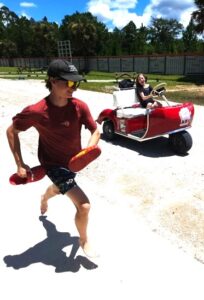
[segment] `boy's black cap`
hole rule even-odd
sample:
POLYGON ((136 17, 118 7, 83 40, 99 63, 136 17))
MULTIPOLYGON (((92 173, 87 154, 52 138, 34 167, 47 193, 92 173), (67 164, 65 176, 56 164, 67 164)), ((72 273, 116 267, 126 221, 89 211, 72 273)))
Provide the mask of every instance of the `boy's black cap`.
POLYGON ((74 65, 68 61, 67 61, 63 59, 55 59, 50 63, 48 67, 47 74, 50 77, 55 77, 65 79, 65 80, 80 81, 84 79, 81 75, 79 75, 78 71, 74 65))

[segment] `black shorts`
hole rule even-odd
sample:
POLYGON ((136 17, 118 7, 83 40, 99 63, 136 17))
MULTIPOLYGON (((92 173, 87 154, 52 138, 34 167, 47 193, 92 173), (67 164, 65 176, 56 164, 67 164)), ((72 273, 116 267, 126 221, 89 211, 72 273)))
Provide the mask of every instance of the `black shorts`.
POLYGON ((77 185, 74 179, 76 175, 76 173, 70 171, 70 170, 63 167, 53 167, 46 170, 47 177, 48 176, 51 180, 59 189, 60 193, 64 194, 71 189, 77 185))
POLYGON ((152 103, 152 105, 155 101, 152 99, 146 99, 148 100, 143 100, 140 102, 142 107, 145 108, 147 107, 148 103, 152 103))

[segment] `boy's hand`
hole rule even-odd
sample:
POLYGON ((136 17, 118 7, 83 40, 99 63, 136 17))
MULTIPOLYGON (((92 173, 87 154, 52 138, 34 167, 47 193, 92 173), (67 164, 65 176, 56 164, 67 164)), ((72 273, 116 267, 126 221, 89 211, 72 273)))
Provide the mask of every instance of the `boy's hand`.
POLYGON ((30 167, 27 165, 22 165, 24 166, 19 166, 17 169, 17 173, 19 177, 26 178, 27 176, 27 172, 31 171, 30 170, 30 167))

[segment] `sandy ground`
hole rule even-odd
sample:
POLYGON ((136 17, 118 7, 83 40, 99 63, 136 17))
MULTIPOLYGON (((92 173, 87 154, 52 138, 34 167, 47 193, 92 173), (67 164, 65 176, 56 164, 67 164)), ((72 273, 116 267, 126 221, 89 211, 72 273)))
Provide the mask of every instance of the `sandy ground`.
MULTIPOLYGON (((49 183, 48 177, 31 185, 11 186, 8 182, 9 175, 17 170, 6 139, 5 131, 14 115, 24 107, 39 100, 48 93, 43 82, 31 80, 6 80, 0 79, 0 152, 1 156, 0 183, 1 199, 0 203, 1 233, 0 265, 1 279, 0 299, 9 300, 14 299, 45 298, 65 299, 72 297, 76 299, 145 299, 191 299, 204 299, 203 281, 204 269, 204 172, 203 156, 204 142, 203 136, 204 128, 204 107, 195 106, 195 117, 192 128, 188 131, 192 134, 194 144, 188 155, 183 157, 175 155, 169 148, 166 137, 140 143, 120 137, 113 143, 108 143, 101 138, 102 155, 85 169, 78 174, 77 181, 88 195, 93 206, 90 215, 89 234, 100 255, 97 259, 89 260, 79 248, 75 258, 71 258, 70 251, 76 245, 77 233, 74 223, 74 207, 66 197, 58 196, 50 200, 47 218, 40 218, 40 196, 49 183), (8 268, 4 261, 6 257, 12 266, 8 268)), ((88 103, 95 119, 102 109, 112 106, 112 95, 78 90, 75 95, 88 103)), ((39 164, 36 156, 37 136, 35 130, 31 129, 21 135, 23 156, 30 167, 39 164)), ((88 136, 88 132, 83 131, 82 139, 85 146, 88 136)))

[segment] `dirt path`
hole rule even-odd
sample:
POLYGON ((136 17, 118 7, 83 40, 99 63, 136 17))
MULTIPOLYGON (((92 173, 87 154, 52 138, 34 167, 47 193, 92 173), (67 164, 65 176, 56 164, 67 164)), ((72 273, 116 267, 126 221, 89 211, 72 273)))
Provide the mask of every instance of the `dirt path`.
POLYGON ((204 98, 204 85, 175 85, 177 86, 173 89, 169 89, 169 90, 168 89, 167 87, 167 94, 168 92, 169 91, 190 91, 191 93, 191 91, 195 92, 199 95, 203 95, 204 98))

